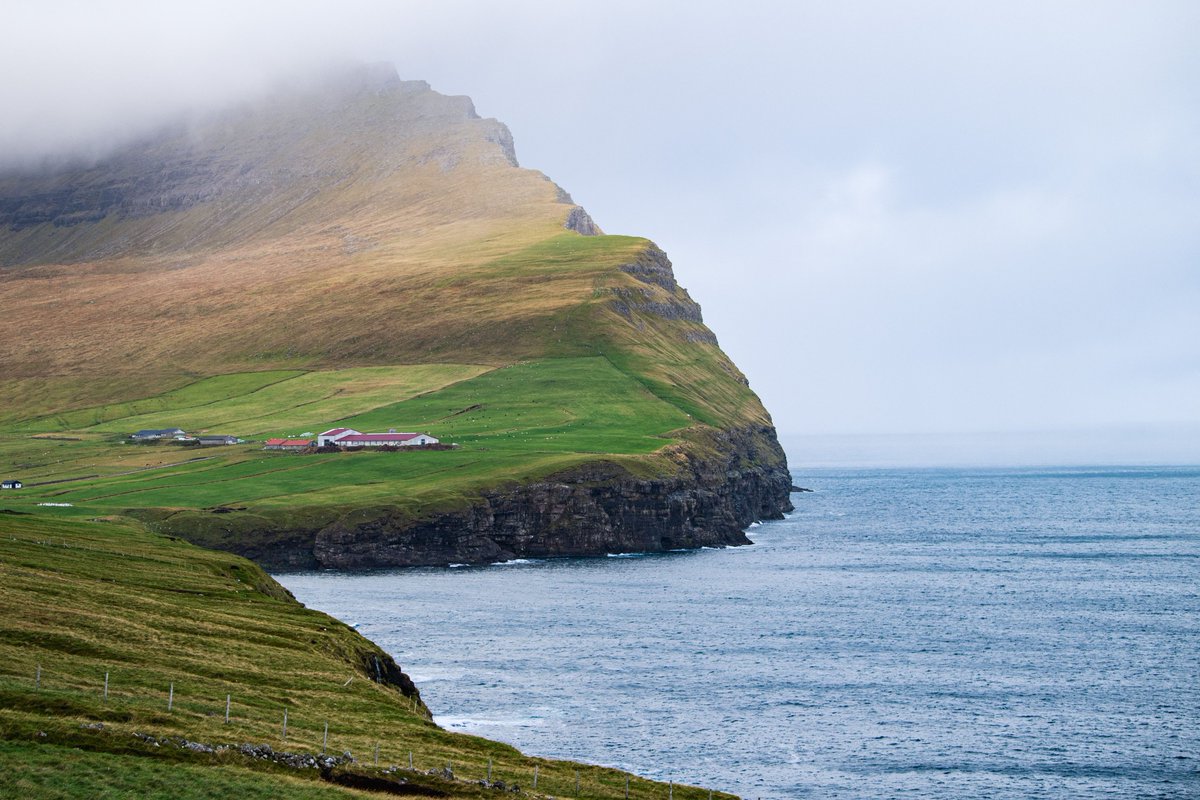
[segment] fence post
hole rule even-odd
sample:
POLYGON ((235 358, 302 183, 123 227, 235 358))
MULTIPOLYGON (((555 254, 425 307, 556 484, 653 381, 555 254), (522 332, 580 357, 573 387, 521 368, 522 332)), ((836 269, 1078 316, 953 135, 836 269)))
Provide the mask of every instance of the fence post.
POLYGON ((169 714, 172 710, 173 706, 173 681, 169 685, 169 692, 167 708, 169 714))
POLYGON ((103 697, 106 702, 108 698, 109 680, 109 673, 107 670, 105 674, 103 697))
POLYGON ((35 691, 40 691, 41 667, 39 663, 36 668, 35 683, 35 691))
POLYGON ((535 765, 535 768, 533 780, 533 789, 537 789, 539 770, 539 765, 535 765))
POLYGON ((575 796, 578 797, 580 792, 580 781, 579 774, 578 770, 575 770, 575 796))
POLYGON ((230 718, 231 695, 227 694, 227 700, 225 710, 225 715, 224 722, 228 725, 230 718))
POLYGON ((489 757, 487 772, 487 782, 490 784, 492 781, 492 758, 489 757))
POLYGON ((326 721, 324 727, 323 743, 322 746, 321 755, 325 755, 327 747, 328 731, 329 726, 328 721, 326 721))
POLYGON ((380 746, 378 741, 375 746, 374 757, 374 766, 378 767, 379 761, 379 754, 380 746))
POLYGON ((669 781, 669 791, 668 800, 673 800, 673 781, 669 781))
POLYGON ((625 800, 628 800, 629 796, 630 779, 628 774, 625 779, 625 795, 624 793, 625 800))
POLYGON ((414 769, 413 762, 413 754, 411 749, 408 754, 408 767, 410 771, 414 769))
POLYGON ((288 709, 285 707, 283 711, 282 735, 281 738, 282 740, 286 741, 287 732, 288 714, 288 709))

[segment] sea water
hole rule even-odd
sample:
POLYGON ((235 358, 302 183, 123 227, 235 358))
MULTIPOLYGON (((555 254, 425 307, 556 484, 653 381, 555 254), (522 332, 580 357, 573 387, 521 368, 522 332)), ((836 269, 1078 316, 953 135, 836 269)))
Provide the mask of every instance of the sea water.
POLYGON ((1092 798, 1200 797, 1200 468, 1067 468, 1051 469, 796 471, 795 481, 816 491, 792 496, 797 510, 786 520, 751 527, 753 546, 720 550, 347 575, 327 571, 279 576, 301 601, 345 620, 392 653, 415 680, 442 726, 509 742, 529 753, 605 764, 656 777, 732 791, 750 798, 1092 798))

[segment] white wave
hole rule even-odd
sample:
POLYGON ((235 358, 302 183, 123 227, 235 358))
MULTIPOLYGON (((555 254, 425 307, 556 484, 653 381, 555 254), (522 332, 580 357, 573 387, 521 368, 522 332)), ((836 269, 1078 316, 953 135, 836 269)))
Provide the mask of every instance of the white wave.
POLYGON ((493 562, 492 566, 510 566, 530 564, 544 563, 544 560, 540 559, 530 559, 518 558, 505 561, 493 562))
POLYGON ((504 719, 446 716, 434 716, 434 723, 451 730, 465 730, 469 731, 490 728, 512 728, 541 727, 546 724, 545 719, 534 717, 517 717, 504 719))

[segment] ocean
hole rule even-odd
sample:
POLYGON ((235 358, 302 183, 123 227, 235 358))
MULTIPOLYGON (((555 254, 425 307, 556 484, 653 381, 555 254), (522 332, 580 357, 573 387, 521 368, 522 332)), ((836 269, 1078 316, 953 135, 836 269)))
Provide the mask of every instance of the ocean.
POLYGON ((440 725, 512 743, 530 754, 608 764, 660 779, 703 785, 753 798, 1200 798, 1200 468, 796 469, 795 482, 815 491, 792 496, 797 509, 786 520, 751 527, 752 547, 355 574, 312 572, 276 576, 302 601, 348 622, 392 653, 417 683, 440 725))

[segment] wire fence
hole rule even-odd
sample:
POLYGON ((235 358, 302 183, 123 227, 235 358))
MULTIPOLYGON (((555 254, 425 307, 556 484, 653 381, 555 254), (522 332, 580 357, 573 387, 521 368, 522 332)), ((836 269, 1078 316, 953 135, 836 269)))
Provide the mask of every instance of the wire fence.
MULTIPOLYGON (((148 711, 145 722, 152 725, 186 715, 212 723, 218 717, 221 728, 262 737, 265 731, 274 728, 278 751, 269 745, 209 745, 178 737, 172 741, 198 753, 239 748, 244 754, 296 766, 301 763, 287 757, 301 754, 304 765, 318 766, 348 762, 394 771, 403 770, 499 789, 533 791, 543 795, 569 798, 662 797, 662 784, 598 767, 574 769, 571 778, 564 782, 561 768, 547 771, 548 762, 496 765, 490 756, 485 763, 461 759, 461 752, 442 751, 365 736, 327 714, 323 715, 282 705, 273 712, 263 702, 239 703, 237 693, 230 691, 221 696, 186 697, 177 692, 173 680, 156 693, 146 685, 119 687, 110 669, 86 678, 46 672, 39 663, 27 680, 15 675, 9 689, 28 691, 46 698, 48 707, 60 713, 74 711, 77 716, 99 716, 89 704, 99 702, 102 708, 148 711), (368 744, 367 758, 355 758, 348 749, 337 753, 339 746, 368 744), (321 746, 312 753, 318 739, 321 746), (83 701, 63 704, 63 700, 83 701), (94 688, 86 687, 94 679, 94 688)), ((677 786, 671 781, 667 782, 667 800, 709 800, 731 796, 692 786, 677 786)), ((411 712, 422 719, 430 719, 416 699, 405 696, 411 712)), ((143 740, 160 742, 169 740, 136 733, 143 740)), ((103 728, 102 722, 80 727, 103 728)))

